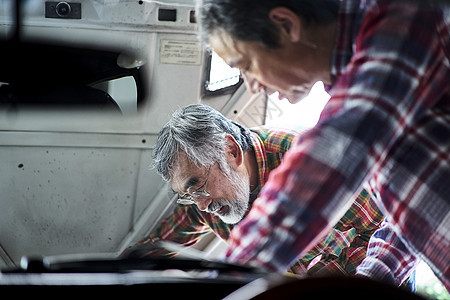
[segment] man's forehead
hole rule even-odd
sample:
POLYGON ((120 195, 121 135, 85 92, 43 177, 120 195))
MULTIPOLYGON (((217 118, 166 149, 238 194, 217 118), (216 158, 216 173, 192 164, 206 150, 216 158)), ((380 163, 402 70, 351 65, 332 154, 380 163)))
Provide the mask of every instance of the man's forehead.
POLYGON ((187 188, 188 183, 192 182, 192 178, 198 177, 202 174, 201 169, 197 167, 194 163, 192 163, 184 152, 180 152, 177 156, 174 162, 171 173, 171 177, 169 182, 173 190, 179 192, 184 192, 187 188))

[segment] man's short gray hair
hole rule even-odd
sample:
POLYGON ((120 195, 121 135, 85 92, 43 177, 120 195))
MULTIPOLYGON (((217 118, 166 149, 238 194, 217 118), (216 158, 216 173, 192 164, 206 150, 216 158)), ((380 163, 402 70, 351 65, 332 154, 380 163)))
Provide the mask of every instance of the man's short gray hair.
POLYGON ((224 161, 226 141, 225 136, 228 134, 233 136, 244 152, 251 148, 252 144, 249 130, 225 117, 219 112, 209 106, 200 104, 196 104, 181 108, 174 112, 171 118, 165 126, 160 131, 153 153, 153 165, 156 170, 166 181, 170 180, 171 175, 171 171, 177 158, 181 151, 185 153, 190 161, 198 167, 205 167, 210 166, 217 162, 224 161))

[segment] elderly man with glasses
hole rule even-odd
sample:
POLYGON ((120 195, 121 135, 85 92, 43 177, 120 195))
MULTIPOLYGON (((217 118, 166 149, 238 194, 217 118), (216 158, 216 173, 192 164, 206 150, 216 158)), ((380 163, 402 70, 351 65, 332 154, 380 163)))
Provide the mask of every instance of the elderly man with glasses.
MULTIPOLYGON (((245 217, 260 191, 269 178, 269 173, 280 164, 283 156, 289 149, 297 131, 260 127, 249 130, 225 117, 215 110, 205 105, 191 105, 177 110, 160 132, 154 152, 153 161, 156 170, 171 186, 174 192, 178 194, 177 207, 151 234, 137 244, 142 245, 161 240, 175 242, 185 246, 192 246, 208 233, 213 232, 223 240, 227 241, 233 226, 245 217)), ((289 269, 295 274, 331 274, 336 273, 350 275, 355 274, 356 268, 366 256, 367 244, 371 236, 380 226, 383 220, 383 216, 366 191, 362 190, 349 209, 328 234, 318 242, 314 248, 289 269)))

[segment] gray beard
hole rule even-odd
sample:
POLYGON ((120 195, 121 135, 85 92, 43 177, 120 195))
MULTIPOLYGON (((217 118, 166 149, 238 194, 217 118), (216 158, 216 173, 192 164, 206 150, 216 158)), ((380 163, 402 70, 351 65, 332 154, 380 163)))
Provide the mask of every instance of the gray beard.
POLYGON ((219 216, 222 221, 228 224, 235 224, 243 219, 248 209, 249 203, 249 197, 250 193, 249 180, 246 176, 239 173, 231 169, 227 169, 228 172, 223 172, 229 180, 231 184, 235 197, 235 199, 231 200, 223 199, 212 202, 207 208, 206 212, 219 216), (228 210, 224 215, 220 215, 216 212, 224 206, 228 206, 228 210))

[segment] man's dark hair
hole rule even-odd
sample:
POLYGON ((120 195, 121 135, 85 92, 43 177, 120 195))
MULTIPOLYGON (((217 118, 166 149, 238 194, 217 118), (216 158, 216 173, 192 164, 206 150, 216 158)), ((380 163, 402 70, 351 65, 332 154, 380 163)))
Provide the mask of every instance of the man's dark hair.
POLYGON ((200 37, 203 42, 207 44, 210 36, 222 30, 229 34, 232 38, 243 41, 248 41, 259 42, 267 48, 272 49, 277 48, 279 44, 278 33, 279 29, 276 24, 271 21, 269 17, 269 12, 276 7, 285 7, 296 13, 303 21, 306 26, 313 24, 327 24, 337 19, 339 10, 340 0, 198 0, 197 5, 197 17, 200 27, 200 37))

